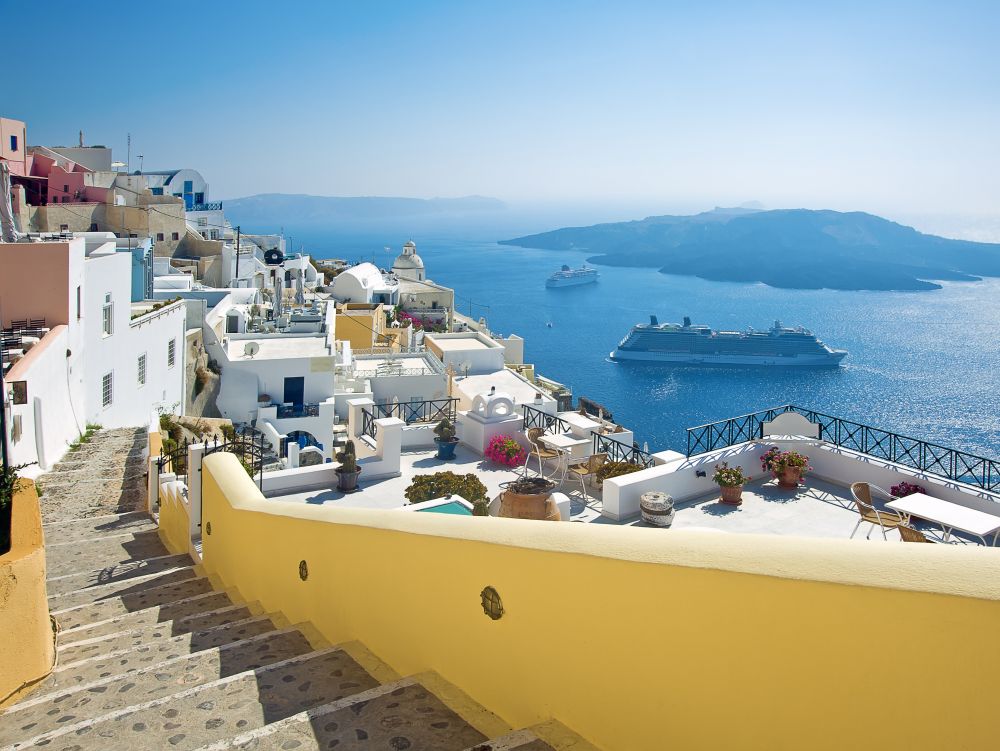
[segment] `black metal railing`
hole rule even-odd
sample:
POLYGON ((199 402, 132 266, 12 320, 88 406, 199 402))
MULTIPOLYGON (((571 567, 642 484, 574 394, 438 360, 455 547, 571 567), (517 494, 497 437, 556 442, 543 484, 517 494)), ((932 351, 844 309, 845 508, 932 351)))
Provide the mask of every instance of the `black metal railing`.
POLYGON ((367 409, 362 409, 362 435, 369 437, 372 441, 376 440, 378 426, 375 421, 377 419, 373 413, 367 409))
POLYGON ((523 429, 526 431, 532 428, 541 428, 546 431, 561 434, 571 433, 571 429, 569 423, 555 415, 552 415, 530 405, 522 405, 524 417, 523 429))
POLYGON ((277 418, 280 419, 310 417, 318 417, 319 413, 319 405, 318 404, 280 405, 277 408, 277 418))
POLYGON ((454 423, 456 418, 458 398, 444 398, 440 399, 405 402, 378 403, 372 404, 372 413, 375 419, 390 417, 395 417, 402 420, 407 424, 435 422, 446 419, 454 423))
POLYGON ((263 433, 251 427, 237 428, 235 434, 228 437, 221 441, 216 437, 212 443, 206 443, 203 457, 221 451, 235 454, 248 473, 257 483, 262 490, 263 471, 265 450, 265 437, 263 433))
POLYGON ((593 453, 605 453, 609 461, 642 465, 645 469, 653 466, 654 461, 651 453, 643 450, 634 444, 630 445, 615 439, 609 435, 593 433, 593 453))
POLYGON ((819 425, 819 438, 828 443, 944 478, 990 491, 1000 491, 1000 460, 990 459, 907 436, 793 405, 785 405, 687 429, 687 455, 700 454, 751 440, 763 439, 763 424, 786 412, 794 412, 819 425))
POLYGON ((168 473, 174 473, 178 479, 186 482, 188 474, 188 452, 189 442, 187 439, 175 443, 171 442, 172 448, 165 450, 161 448, 159 457, 157 461, 159 474, 168 473))

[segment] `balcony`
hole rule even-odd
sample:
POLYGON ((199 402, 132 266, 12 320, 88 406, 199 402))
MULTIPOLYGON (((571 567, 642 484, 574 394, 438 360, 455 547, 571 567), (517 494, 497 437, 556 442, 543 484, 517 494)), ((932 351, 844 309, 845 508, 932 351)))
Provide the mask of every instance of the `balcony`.
POLYGON ((223 206, 222 201, 218 202, 215 202, 192 204, 190 208, 186 209, 187 212, 212 211, 221 211, 223 206))

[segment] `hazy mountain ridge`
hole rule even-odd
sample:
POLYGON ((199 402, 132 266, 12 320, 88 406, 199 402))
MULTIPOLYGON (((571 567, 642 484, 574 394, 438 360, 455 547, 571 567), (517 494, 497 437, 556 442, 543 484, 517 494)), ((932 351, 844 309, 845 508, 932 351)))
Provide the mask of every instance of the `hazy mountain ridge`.
POLYGON ((261 194, 223 201, 228 218, 235 223, 270 225, 309 225, 342 220, 348 222, 448 214, 462 215, 503 210, 507 206, 498 199, 481 196, 424 199, 403 197, 332 197, 301 194, 261 194))
POLYGON ((595 252, 591 262, 616 266, 657 267, 662 273, 690 275, 717 281, 760 282, 776 287, 893 290, 939 289, 931 280, 973 281, 982 276, 1000 276, 1000 244, 948 239, 921 233, 914 229, 867 213, 800 209, 763 211, 719 208, 692 216, 655 216, 635 221, 561 229, 500 242, 504 244, 553 250, 583 250, 595 252))

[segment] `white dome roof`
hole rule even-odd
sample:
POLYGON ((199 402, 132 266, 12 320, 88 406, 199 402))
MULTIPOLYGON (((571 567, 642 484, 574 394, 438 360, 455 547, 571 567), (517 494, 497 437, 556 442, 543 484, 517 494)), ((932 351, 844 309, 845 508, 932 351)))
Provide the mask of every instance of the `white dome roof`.
POLYGON ((393 265, 393 269, 424 269, 424 264, 422 259, 416 252, 416 244, 411 240, 405 243, 403 247, 403 251, 396 259, 393 265))

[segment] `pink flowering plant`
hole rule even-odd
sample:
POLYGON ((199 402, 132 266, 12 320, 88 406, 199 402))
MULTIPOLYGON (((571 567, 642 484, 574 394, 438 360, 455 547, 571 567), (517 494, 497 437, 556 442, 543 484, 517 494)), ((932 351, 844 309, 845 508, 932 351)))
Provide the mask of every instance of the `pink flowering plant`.
POLYGON ((896 485, 893 485, 890 489, 890 493, 894 498, 899 498, 918 493, 926 494, 926 489, 922 486, 904 481, 896 485))
POLYGON ((484 453, 487 458, 502 465, 511 467, 523 465, 527 456, 525 450, 514 438, 504 435, 495 435, 490 441, 484 453))
POLYGON ((715 465, 715 473, 712 480, 721 487, 739 487, 749 482, 753 478, 744 474, 742 468, 738 466, 730 467, 726 461, 719 464, 715 465))
POLYGON ((800 469, 802 475, 812 470, 807 456, 795 451, 781 451, 779 447, 773 446, 760 457, 762 470, 770 473, 777 480, 786 470, 796 468, 800 469))

